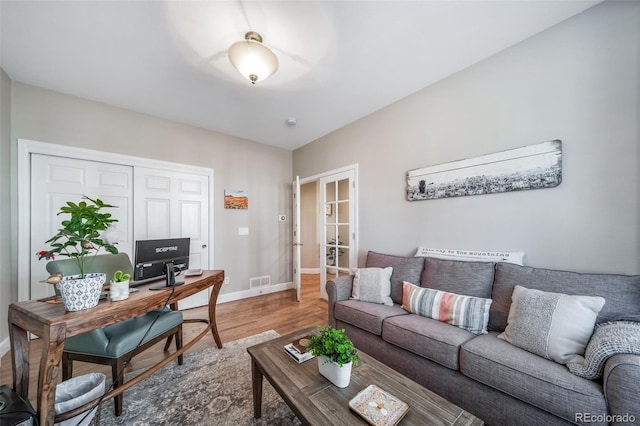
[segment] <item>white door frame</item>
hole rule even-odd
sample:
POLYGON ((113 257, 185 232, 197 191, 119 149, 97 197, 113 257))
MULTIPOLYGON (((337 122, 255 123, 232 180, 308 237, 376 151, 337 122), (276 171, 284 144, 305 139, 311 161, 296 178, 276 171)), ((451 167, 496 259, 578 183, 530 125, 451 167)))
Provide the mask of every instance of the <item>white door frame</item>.
POLYGON ((296 292, 296 299, 299 303, 301 300, 301 251, 300 218, 300 181, 299 176, 296 176, 292 184, 293 198, 292 202, 293 204, 293 213, 292 217, 293 225, 293 245, 292 249, 293 255, 293 279, 296 292))
MULTIPOLYGON (((358 177, 358 163, 331 170, 318 174, 300 179, 300 185, 312 182, 319 182, 320 179, 334 175, 350 171, 353 171, 354 176, 353 199, 353 222, 351 226, 352 231, 354 234, 352 251, 357 263, 359 240, 359 230, 358 223, 359 213, 358 188, 359 184, 358 177)), ((318 234, 318 241, 324 241, 323 229, 322 229, 321 223, 316 223, 316 231, 318 234)), ((325 213, 321 211, 320 201, 318 198, 316 208, 318 212, 318 216, 325 213)), ((323 294, 322 288, 326 283, 320 282, 321 294, 323 294)), ((322 265, 322 259, 320 259, 320 265, 322 265)), ((324 251, 320 250, 321 254, 324 251)))
POLYGON ((213 204, 214 172, 213 168, 208 168, 126 155, 99 151, 71 146, 41 142, 25 139, 18 139, 18 158, 17 165, 18 191, 17 195, 18 203, 18 301, 29 300, 30 296, 30 262, 34 254, 30 252, 30 224, 29 224, 31 176, 30 158, 32 153, 45 155, 58 156, 105 163, 111 163, 135 167, 140 166, 144 167, 166 169, 188 173, 200 174, 208 176, 210 182, 209 191, 209 264, 212 268, 214 264, 213 254, 214 250, 213 219, 214 215, 213 204))

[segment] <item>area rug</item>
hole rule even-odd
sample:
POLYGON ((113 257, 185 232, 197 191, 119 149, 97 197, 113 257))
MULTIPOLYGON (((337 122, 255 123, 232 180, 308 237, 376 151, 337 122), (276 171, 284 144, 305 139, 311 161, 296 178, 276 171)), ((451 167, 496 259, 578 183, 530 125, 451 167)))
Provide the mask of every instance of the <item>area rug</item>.
MULTIPOLYGON (((263 388, 262 417, 257 420, 253 418, 253 406, 250 358, 245 348, 279 336, 274 330, 269 331, 236 341, 225 343, 222 349, 215 347, 198 352, 185 354, 184 364, 180 366, 175 362, 171 362, 153 375, 134 386, 124 393, 124 409, 121 416, 116 417, 114 413, 113 400, 104 401, 101 406, 100 425, 125 425, 129 426, 156 425, 295 425, 301 424, 286 404, 265 378, 263 388)), ((126 376, 126 381, 138 374, 134 372, 126 376)))

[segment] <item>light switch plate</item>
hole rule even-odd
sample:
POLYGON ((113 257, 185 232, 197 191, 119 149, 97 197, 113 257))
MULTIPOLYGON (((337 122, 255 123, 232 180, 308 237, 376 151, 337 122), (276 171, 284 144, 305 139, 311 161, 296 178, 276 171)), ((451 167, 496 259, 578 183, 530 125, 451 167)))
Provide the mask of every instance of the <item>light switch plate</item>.
POLYGON ((247 227, 239 227, 238 230, 238 235, 248 235, 249 233, 249 228, 247 227))

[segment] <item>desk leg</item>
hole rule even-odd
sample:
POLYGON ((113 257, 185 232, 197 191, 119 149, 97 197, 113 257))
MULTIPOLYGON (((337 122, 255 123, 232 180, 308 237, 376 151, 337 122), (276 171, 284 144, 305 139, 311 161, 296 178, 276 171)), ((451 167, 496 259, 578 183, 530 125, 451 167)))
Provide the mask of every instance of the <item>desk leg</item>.
POLYGON ((252 383, 253 395, 254 417, 255 419, 259 419, 261 416, 262 390, 263 390, 263 375, 260 369, 252 357, 252 383))
POLYGON ((28 334, 26 330, 17 325, 18 321, 16 312, 10 308, 9 315, 9 327, 10 339, 11 355, 13 371, 13 388, 23 399, 28 400, 29 395, 29 347, 28 334))
POLYGON ((217 299, 221 288, 222 282, 213 286, 211 294, 209 301, 209 318, 211 330, 215 341, 218 348, 221 349, 223 345, 217 329, 216 316, 216 311, 217 299))
POLYGON ((63 323, 59 325, 51 326, 44 332, 42 337, 43 343, 43 349, 40 362, 40 366, 38 380, 38 395, 37 404, 40 417, 40 425, 53 425, 55 413, 54 406, 56 385, 61 381, 61 362, 66 332, 66 327, 63 323))

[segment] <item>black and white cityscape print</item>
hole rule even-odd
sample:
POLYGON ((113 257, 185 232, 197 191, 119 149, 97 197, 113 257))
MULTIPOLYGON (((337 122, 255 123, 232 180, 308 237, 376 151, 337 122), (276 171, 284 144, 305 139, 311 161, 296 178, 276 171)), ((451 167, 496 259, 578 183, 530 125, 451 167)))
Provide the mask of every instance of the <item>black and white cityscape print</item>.
POLYGON ((476 195, 556 187, 562 182, 562 144, 560 139, 477 157, 407 171, 407 199, 411 201, 436 199, 472 195, 476 195))

